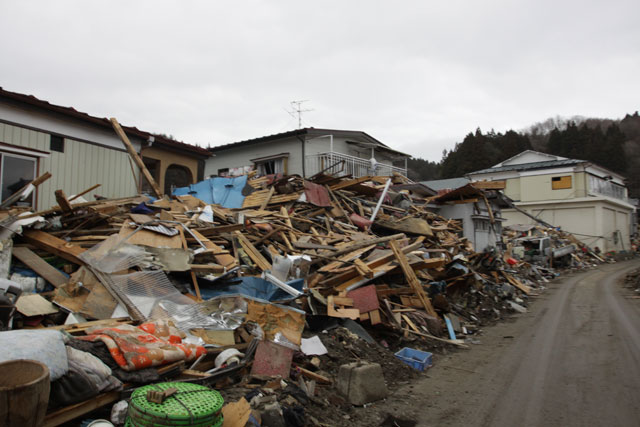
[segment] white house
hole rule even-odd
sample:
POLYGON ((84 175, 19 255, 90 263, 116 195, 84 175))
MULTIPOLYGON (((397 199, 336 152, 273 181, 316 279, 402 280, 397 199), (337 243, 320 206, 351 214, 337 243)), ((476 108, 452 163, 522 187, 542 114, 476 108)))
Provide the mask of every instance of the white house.
MULTIPOLYGON (((70 107, 55 105, 32 96, 8 91, 0 88, 0 177, 1 199, 5 200, 24 185, 45 172, 50 172, 52 177, 37 188, 35 195, 24 202, 38 209, 45 209, 57 203, 54 196, 54 190, 63 189, 69 197, 97 184, 102 185, 84 196, 89 200, 96 194, 111 198, 124 197, 137 194, 144 183, 137 168, 133 169, 127 151, 108 119, 89 115, 70 107)), ((142 131, 134 127, 122 127, 159 185, 168 193, 172 186, 184 186, 203 178, 204 161, 210 154, 206 149, 183 143, 142 131)))
POLYGON ((350 174, 356 177, 371 175, 391 175, 396 172, 406 176, 406 160, 411 156, 391 148, 364 132, 329 129, 305 128, 209 148, 213 155, 206 163, 205 176, 229 176, 240 175, 255 168, 262 175, 275 173, 294 174, 309 177, 321 172, 341 175, 350 174))
MULTIPOLYGON (((572 233, 584 243, 592 247, 597 246, 604 250, 630 250, 631 221, 634 208, 629 202, 624 177, 588 161, 573 159, 527 150, 490 168, 473 172, 466 176, 473 181, 505 181, 505 194, 515 202, 515 206, 534 217, 572 233)), ((503 209, 502 213, 506 221, 504 225, 521 224, 532 224, 534 220, 515 209, 503 209)))

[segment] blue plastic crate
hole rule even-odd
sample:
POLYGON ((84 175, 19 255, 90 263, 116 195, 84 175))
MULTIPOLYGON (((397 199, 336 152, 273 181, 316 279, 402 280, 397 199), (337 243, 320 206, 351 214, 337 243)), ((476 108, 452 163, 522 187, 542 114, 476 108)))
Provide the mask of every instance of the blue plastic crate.
POLYGON ((422 351, 406 347, 401 350, 395 353, 396 357, 406 364, 417 370, 422 371, 427 367, 430 367, 432 364, 432 353, 422 351))

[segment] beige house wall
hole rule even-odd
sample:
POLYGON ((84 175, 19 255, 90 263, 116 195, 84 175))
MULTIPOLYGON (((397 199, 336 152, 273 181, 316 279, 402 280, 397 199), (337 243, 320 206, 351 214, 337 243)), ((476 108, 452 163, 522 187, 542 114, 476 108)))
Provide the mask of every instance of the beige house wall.
POLYGON ((161 163, 158 169, 158 176, 153 177, 156 179, 161 190, 164 191, 165 185, 165 177, 168 166, 175 165, 186 167, 191 173, 191 183, 195 183, 197 180, 198 160, 180 153, 159 148, 155 146, 142 148, 141 157, 157 160, 161 163))
MULTIPOLYGON (((581 197, 586 197, 587 193, 586 173, 582 172, 567 172, 563 173, 556 173, 540 175, 526 176, 519 177, 520 197, 516 199, 510 196, 507 191, 507 195, 513 199, 523 202, 531 202, 549 200, 563 200, 581 197), (571 175, 572 187, 567 189, 558 189, 554 190, 552 187, 552 178, 557 177, 563 177, 571 175)), ((516 183, 511 184, 511 180, 515 182, 516 178, 507 179, 507 188, 510 184, 515 186, 516 183)))
MULTIPOLYGON (((591 201, 584 201, 560 203, 537 203, 529 205, 519 203, 518 207, 539 219, 573 234, 582 242, 592 248, 596 246, 605 251, 629 250, 630 246, 629 233, 631 211, 607 200, 595 199, 591 201)), ((536 221, 513 209, 505 209, 501 212, 506 220, 504 226, 519 224, 536 224, 536 221)))

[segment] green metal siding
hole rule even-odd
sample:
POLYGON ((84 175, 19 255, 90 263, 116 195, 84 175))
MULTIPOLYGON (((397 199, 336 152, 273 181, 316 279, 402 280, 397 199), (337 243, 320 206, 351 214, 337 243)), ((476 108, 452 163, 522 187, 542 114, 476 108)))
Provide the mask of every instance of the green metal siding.
POLYGON ((64 153, 49 150, 50 139, 49 134, 11 125, 0 123, 0 141, 12 145, 43 151, 50 152, 49 157, 40 159, 38 173, 50 172, 53 177, 38 187, 37 209, 46 209, 56 204, 54 191, 61 188, 68 195, 76 194, 95 184, 102 184, 102 186, 84 196, 88 200, 93 200, 93 195, 98 194, 110 198, 131 196, 136 194, 136 182, 133 177, 128 156, 126 152, 65 138, 64 147, 64 153))

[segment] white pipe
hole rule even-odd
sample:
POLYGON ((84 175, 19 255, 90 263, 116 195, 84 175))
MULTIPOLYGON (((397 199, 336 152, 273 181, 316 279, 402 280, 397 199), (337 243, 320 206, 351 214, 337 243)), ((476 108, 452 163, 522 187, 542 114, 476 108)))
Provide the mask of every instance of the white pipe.
POLYGON ((292 287, 279 279, 270 273, 265 271, 263 274, 264 279, 270 282, 294 297, 298 297, 304 294, 303 293, 292 287))
POLYGON ((381 196, 371 216, 370 221, 374 221, 376 217, 390 186, 392 180, 393 179, 389 178, 386 183, 381 196))

